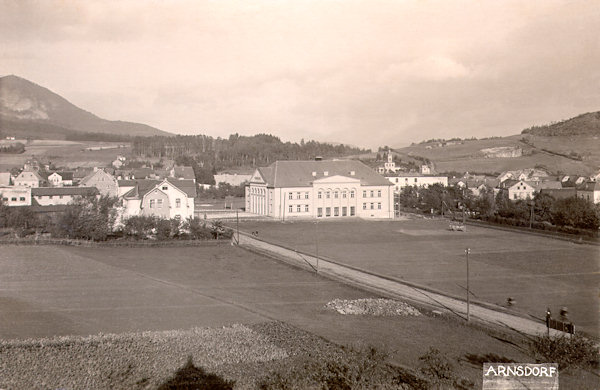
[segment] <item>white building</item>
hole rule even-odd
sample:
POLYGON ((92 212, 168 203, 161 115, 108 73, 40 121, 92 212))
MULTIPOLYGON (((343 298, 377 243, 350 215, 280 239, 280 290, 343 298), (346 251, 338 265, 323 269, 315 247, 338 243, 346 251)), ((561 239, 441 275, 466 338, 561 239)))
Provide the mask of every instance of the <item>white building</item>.
POLYGON ((521 180, 514 181, 510 180, 505 181, 505 185, 508 191, 508 196, 510 200, 522 200, 533 199, 535 193, 537 189, 534 183, 521 180))
POLYGON ((2 200, 2 204, 8 206, 30 206, 32 197, 31 198, 31 194, 32 188, 23 186, 0 186, 0 197, 2 200))
POLYGON ((577 197, 588 201, 594 204, 600 204, 600 182, 589 181, 585 183, 578 187, 576 191, 577 197))
POLYGON ((354 217, 369 218, 393 218, 394 214, 392 186, 387 180, 359 161, 350 160, 328 161, 278 161, 267 167, 257 169, 246 187, 246 211, 279 219, 343 218, 354 217))
POLYGON ((39 188, 31 188, 31 198, 33 199, 33 203, 42 206, 66 205, 81 198, 99 197, 100 193, 97 188, 93 187, 43 187, 39 188))
POLYGON ((166 219, 170 219, 178 217, 183 220, 194 217, 194 199, 196 196, 196 185, 192 180, 176 179, 171 178, 160 181, 152 180, 136 180, 133 188, 123 195, 123 219, 135 215, 155 216, 166 219))
POLYGON ((55 187, 69 186, 73 186, 73 172, 53 172, 48 176, 48 180, 49 184, 55 187))
POLYGON ((402 191, 404 187, 410 186, 423 187, 427 188, 431 185, 436 184, 440 184, 443 186, 448 186, 448 178, 445 176, 435 176, 416 174, 404 174, 406 175, 392 176, 386 176, 385 178, 394 186, 393 188, 394 192, 398 193, 402 191))

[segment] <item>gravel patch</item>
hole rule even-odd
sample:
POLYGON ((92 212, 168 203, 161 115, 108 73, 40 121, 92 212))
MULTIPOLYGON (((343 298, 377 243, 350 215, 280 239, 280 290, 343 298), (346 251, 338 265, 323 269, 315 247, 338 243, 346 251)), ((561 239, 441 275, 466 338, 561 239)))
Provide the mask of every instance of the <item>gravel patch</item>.
POLYGON ((404 302, 388 299, 378 298, 380 299, 368 299, 346 300, 337 299, 329 302, 324 306, 328 309, 334 310, 343 315, 359 315, 382 316, 418 316, 422 314, 415 308, 404 302))
POLYGON ((198 328, 171 331, 97 335, 85 337, 72 336, 47 339, 0 341, 0 389, 153 389, 170 378, 177 370, 184 366, 191 355, 194 365, 216 372, 229 372, 236 380, 241 377, 231 367, 280 360, 288 357, 287 351, 275 345, 263 334, 243 325, 235 325, 218 329, 198 328))

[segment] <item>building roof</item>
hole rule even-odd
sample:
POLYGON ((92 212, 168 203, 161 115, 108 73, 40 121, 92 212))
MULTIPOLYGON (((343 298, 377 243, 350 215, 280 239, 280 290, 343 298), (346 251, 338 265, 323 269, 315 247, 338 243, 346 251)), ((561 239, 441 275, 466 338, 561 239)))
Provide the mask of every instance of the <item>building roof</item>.
POLYGON ((600 191, 600 182, 587 181, 578 187, 577 186, 577 191, 600 191))
POLYGON ((23 170, 17 177, 18 179, 22 179, 24 175, 28 173, 33 175, 36 180, 41 181, 45 180, 42 175, 38 172, 34 170, 23 170))
POLYGON ((352 178, 360 180, 361 185, 370 185, 389 186, 393 185, 387 179, 373 171, 370 167, 359 161, 355 160, 325 160, 321 161, 277 161, 267 167, 257 168, 269 187, 299 187, 312 186, 313 182, 317 180, 338 175, 352 178), (328 172, 327 176, 323 173, 328 172), (350 174, 354 171, 354 175, 350 174))
POLYGON ((94 187, 40 187, 38 188, 32 188, 32 196, 52 196, 69 195, 90 196, 99 195, 98 189, 94 187))
POLYGON ((537 189, 539 190, 544 189, 562 189, 562 183, 559 181, 543 181, 537 185, 537 189))
POLYGON ((62 179, 63 180, 73 180, 74 174, 74 172, 61 172, 55 171, 57 172, 49 172, 48 175, 49 176, 53 175, 51 174, 56 174, 60 176, 62 179))
POLYGON ((133 180, 118 180, 118 186, 121 187, 130 187, 135 186, 135 184, 139 181, 133 180))
MULTIPOLYGON (((134 188, 133 188, 123 195, 123 197, 128 198, 140 198, 164 182, 164 180, 130 180, 132 181, 126 181, 127 183, 134 182, 134 188)), ((191 180, 178 180, 171 178, 166 180, 175 187, 186 193, 189 198, 196 198, 196 184, 191 180)))
POLYGON ((11 181, 11 176, 10 172, 0 172, 0 185, 7 185, 5 186, 11 185, 12 179, 11 181))
POLYGON ((192 167, 190 166, 175 166, 173 169, 173 176, 177 178, 187 179, 191 180, 195 179, 195 175, 192 167))

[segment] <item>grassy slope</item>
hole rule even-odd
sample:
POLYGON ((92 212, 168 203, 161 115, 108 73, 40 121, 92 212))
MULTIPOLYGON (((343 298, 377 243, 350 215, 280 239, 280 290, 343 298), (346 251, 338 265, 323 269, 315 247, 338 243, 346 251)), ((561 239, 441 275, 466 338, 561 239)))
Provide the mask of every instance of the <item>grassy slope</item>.
POLYGON ((595 171, 600 165, 600 141, 597 136, 584 135, 565 137, 528 136, 533 143, 533 147, 519 141, 524 137, 520 134, 496 139, 464 141, 464 144, 427 148, 428 144, 419 144, 395 150, 408 158, 412 156, 419 156, 427 158, 433 162, 438 172, 460 171, 497 173, 508 170, 531 168, 537 165, 544 166, 553 173, 589 174, 595 171), (482 156, 481 149, 499 147, 514 147, 517 146, 523 148, 524 156, 516 158, 486 158, 482 156), (584 156, 583 161, 578 161, 542 151, 541 148, 560 153, 567 153, 574 151, 584 156))

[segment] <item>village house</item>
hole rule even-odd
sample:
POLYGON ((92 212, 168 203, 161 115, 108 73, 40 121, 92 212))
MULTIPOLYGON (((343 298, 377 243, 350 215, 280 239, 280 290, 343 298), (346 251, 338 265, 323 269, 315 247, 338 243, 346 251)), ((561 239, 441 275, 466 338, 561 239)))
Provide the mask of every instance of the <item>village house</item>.
POLYGON ((258 168, 245 188, 246 211, 283 220, 292 218, 298 219, 358 217, 367 218, 394 218, 394 212, 392 184, 360 161, 350 160, 317 160, 313 161, 277 161, 267 167, 258 168))
POLYGON ((41 174, 37 171, 33 170, 24 170, 15 178, 14 183, 15 186, 35 188, 38 187, 42 187, 47 185, 47 179, 41 174))
POLYGON ((508 193, 508 198, 511 200, 524 200, 533 199, 536 191, 536 183, 528 182, 521 180, 513 180, 509 179, 502 182, 502 186, 508 193))
POLYGON ((47 206, 66 205, 82 198, 99 197, 100 193, 98 189, 94 187, 45 187, 41 188, 32 188, 31 191, 32 204, 42 206, 47 206))
POLYGON ((24 186, 0 186, 0 197, 2 200, 2 204, 8 206, 30 206, 32 203, 32 199, 31 194, 32 188, 24 186))
POLYGON ((422 187, 426 188, 434 184, 439 184, 443 186, 448 186, 448 177, 444 176, 438 176, 418 174, 400 174, 396 176, 384 176, 394 186, 393 189, 395 193, 401 192, 404 188, 409 186, 422 187))
POLYGON ((108 196, 118 196, 118 183, 116 178, 109 173, 102 169, 95 169, 92 173, 85 177, 79 182, 79 186, 86 187, 93 187, 97 188, 100 194, 108 196))
POLYGON ((600 204, 600 182, 589 181, 577 187, 576 192, 577 197, 585 200, 594 204, 600 204))
POLYGON ((137 180, 132 188, 122 196, 123 212, 123 219, 136 215, 153 216, 167 219, 178 218, 185 219, 194 217, 194 199, 196 196, 196 184, 191 180, 178 180, 171 178, 160 181, 150 180, 137 180))
POLYGON ((48 175, 48 183, 52 186, 56 187, 69 186, 73 186, 73 172, 54 172, 48 175))

